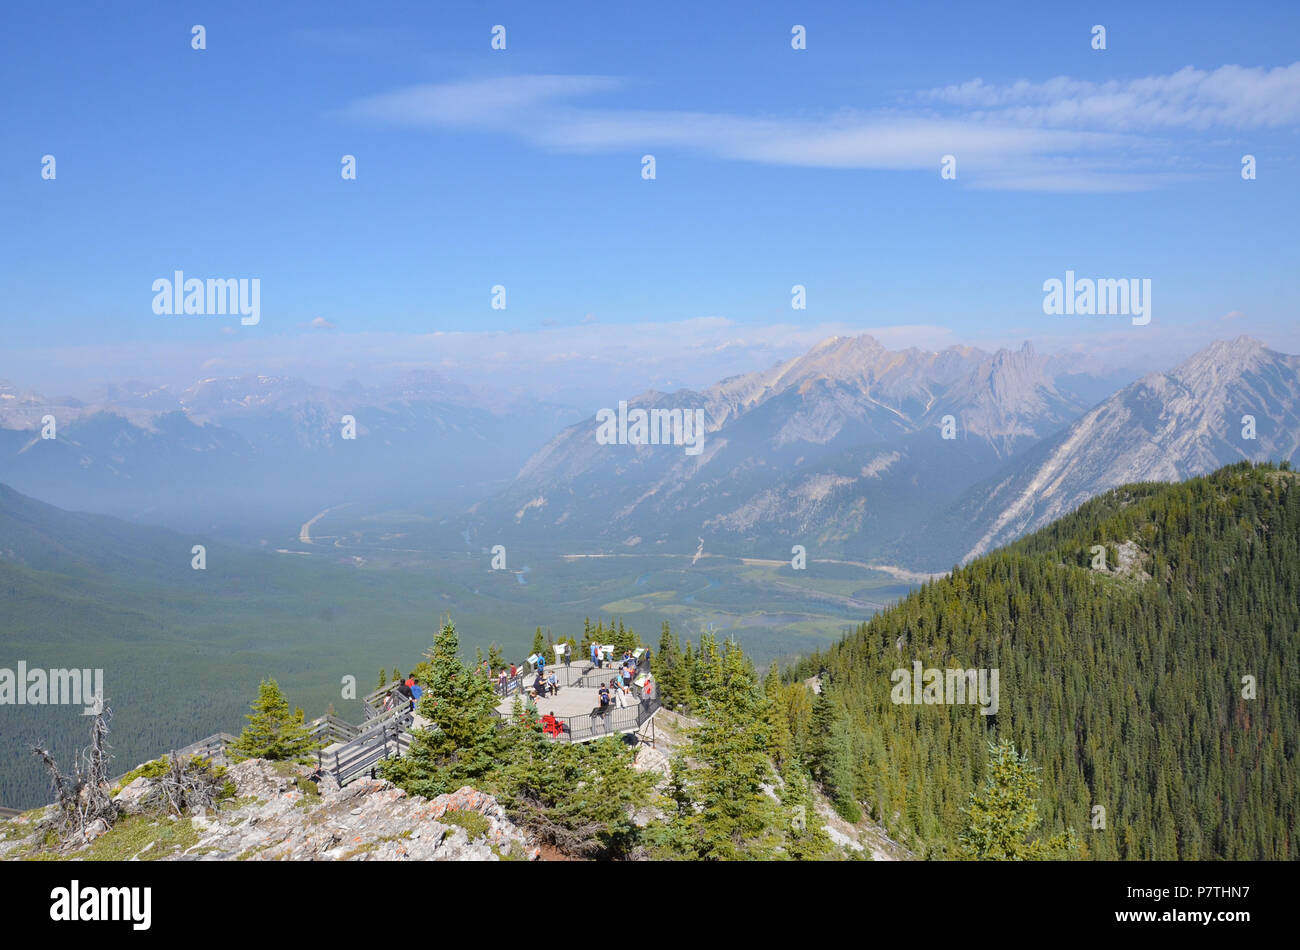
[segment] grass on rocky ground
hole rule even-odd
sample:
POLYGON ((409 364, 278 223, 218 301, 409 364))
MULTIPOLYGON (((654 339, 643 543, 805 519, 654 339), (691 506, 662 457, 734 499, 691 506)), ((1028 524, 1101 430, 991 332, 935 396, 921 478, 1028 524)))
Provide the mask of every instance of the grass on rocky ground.
POLYGON ((465 829, 468 840, 472 841, 487 834, 490 829, 490 824, 487 818, 477 812, 464 810, 449 810, 442 817, 442 821, 465 829))
POLYGON ((105 833, 96 839, 86 848, 65 854, 47 851, 27 856, 30 860, 65 860, 78 859, 90 861, 124 861, 139 857, 141 861, 156 860, 182 852, 198 843, 199 835, 189 820, 184 818, 173 821, 140 815, 121 818, 105 833))

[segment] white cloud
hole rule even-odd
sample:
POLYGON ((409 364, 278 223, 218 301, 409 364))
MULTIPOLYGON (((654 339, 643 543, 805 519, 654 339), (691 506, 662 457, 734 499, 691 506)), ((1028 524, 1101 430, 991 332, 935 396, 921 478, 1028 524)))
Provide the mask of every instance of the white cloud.
POLYGON ((1002 85, 989 84, 980 79, 928 91, 921 98, 968 109, 970 119, 994 118, 1021 124, 1056 127, 1099 127, 1124 130, 1283 127, 1300 122, 1300 62, 1287 66, 1270 68, 1227 65, 1209 72, 1188 66, 1170 75, 1093 82, 1060 77, 1037 83, 1024 80, 1002 85))
POLYGON ((422 84, 359 99, 344 108, 340 113, 347 117, 404 125, 453 125, 497 127, 518 117, 521 111, 561 99, 613 89, 620 85, 620 80, 610 77, 571 75, 517 75, 434 84, 422 84))
POLYGON ((724 159, 796 166, 850 169, 937 171, 941 155, 957 155, 959 180, 976 187, 1026 190, 1087 191, 1138 190, 1196 176, 1202 168, 1183 148, 1173 150, 1175 165, 1168 164, 1169 143, 1150 138, 1151 131, 1293 126, 1300 120, 1300 63, 1272 69, 1227 66, 1208 72, 1188 67, 1170 75, 1099 83, 1063 78, 996 85, 979 80, 916 93, 906 107, 868 111, 842 109, 800 116, 745 115, 676 110, 623 109, 574 103, 576 99, 617 92, 625 84, 619 78, 576 75, 523 75, 415 86, 357 100, 341 111, 347 117, 418 127, 468 127, 514 136, 551 151, 586 152, 682 148, 724 159))

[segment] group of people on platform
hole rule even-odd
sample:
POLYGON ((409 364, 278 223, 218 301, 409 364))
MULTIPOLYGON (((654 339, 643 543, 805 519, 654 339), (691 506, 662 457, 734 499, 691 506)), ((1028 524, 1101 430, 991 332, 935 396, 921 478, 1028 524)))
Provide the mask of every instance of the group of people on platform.
MULTIPOLYGON (((559 680, 554 669, 547 673, 545 656, 540 654, 522 668, 517 663, 502 669, 495 676, 496 693, 507 696, 510 683, 517 682, 522 690, 524 673, 535 669, 534 681, 527 690, 528 697, 534 700, 556 695, 560 688, 559 680)), ((598 687, 599 706, 602 711, 613 707, 622 708, 636 705, 639 701, 633 685, 638 665, 637 657, 628 649, 612 666, 617 669, 617 675, 598 687)), ((423 692, 417 678, 413 674, 390 690, 384 701, 384 710, 405 707, 413 711, 423 692)), ((568 727, 551 711, 540 720, 547 735, 560 736, 568 727)), ((604 653, 599 644, 592 644, 592 661, 598 667, 604 669, 604 653)), ((494 679, 489 662, 485 660, 479 669, 490 680, 494 679)), ((647 677, 644 687, 646 697, 652 695, 653 685, 647 677)), ((567 665, 571 656, 571 648, 566 644, 562 656, 567 665)))
MULTIPOLYGON (((625 651, 621 661, 620 676, 610 680, 608 685, 602 684, 599 691, 601 709, 614 705, 621 708, 633 705, 640 700, 633 692, 633 682, 637 667, 637 660, 631 651, 625 651)), ((653 687, 648 678, 645 685, 645 692, 648 697, 653 687)))
POLYGON ((422 689, 418 683, 418 679, 412 675, 400 683, 385 696, 383 707, 385 712, 395 708, 400 708, 404 703, 409 711, 414 711, 417 703, 422 695, 422 689))

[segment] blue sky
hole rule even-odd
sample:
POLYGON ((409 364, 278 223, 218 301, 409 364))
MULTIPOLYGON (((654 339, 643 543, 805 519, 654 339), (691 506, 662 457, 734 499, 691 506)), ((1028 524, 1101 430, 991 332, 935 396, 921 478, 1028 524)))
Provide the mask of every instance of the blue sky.
POLYGON ((13 7, 0 34, 4 135, 0 148, 1 377, 47 391, 133 376, 179 384, 203 375, 277 371, 330 382, 430 366, 454 376, 559 393, 577 375, 624 387, 698 385, 796 353, 832 332, 872 331, 889 345, 1073 345, 1113 360, 1181 353, 1212 338, 1247 333, 1296 352, 1300 8, 1288 3, 1054 4, 382 4, 132 3, 13 7), (1085 276, 1151 278, 1153 323, 1135 328, 1122 318, 1045 317, 1041 284, 1071 269, 1085 276), (151 282, 178 269, 193 277, 260 278, 262 322, 243 328, 235 317, 154 315, 151 282), (807 286, 808 310, 790 309, 790 287, 807 286), (940 179, 941 155, 957 156, 957 180, 940 179), (1240 179, 1244 153, 1258 158, 1258 180, 1240 179), (341 180, 342 155, 356 155, 357 181, 341 180), (790 49, 792 25, 807 27, 807 50, 790 49), (507 310, 490 309, 492 285, 507 287, 507 310), (1107 27, 1107 50, 1090 48, 1092 25, 1107 27), (57 180, 41 180, 42 155, 56 156, 57 180), (206 50, 190 49, 194 23, 207 27, 206 50), (490 49, 493 25, 506 26, 507 50, 490 49), (644 153, 656 156, 657 180, 641 180, 644 153))

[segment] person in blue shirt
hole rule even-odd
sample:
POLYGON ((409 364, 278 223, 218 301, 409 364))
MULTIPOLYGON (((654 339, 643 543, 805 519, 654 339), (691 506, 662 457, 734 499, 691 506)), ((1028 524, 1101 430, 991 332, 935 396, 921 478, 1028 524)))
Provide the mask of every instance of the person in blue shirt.
POLYGON ((422 689, 418 683, 418 679, 412 677, 412 682, 410 687, 412 695, 412 709, 414 709, 418 703, 422 695, 422 689))

